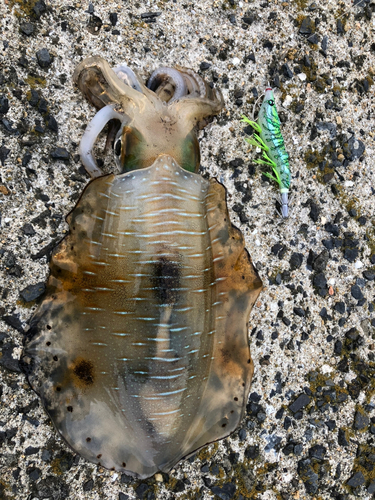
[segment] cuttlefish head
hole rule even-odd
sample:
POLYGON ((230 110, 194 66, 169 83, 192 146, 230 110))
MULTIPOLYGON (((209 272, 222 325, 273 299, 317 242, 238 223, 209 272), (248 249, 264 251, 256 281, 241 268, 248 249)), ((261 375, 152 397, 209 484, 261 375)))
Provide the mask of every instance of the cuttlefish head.
POLYGON ((92 152, 95 141, 105 125, 109 123, 107 145, 113 144, 117 164, 122 172, 147 167, 153 164, 156 158, 162 154, 169 154, 186 170, 197 171, 200 163, 199 145, 195 132, 204 127, 214 115, 219 113, 223 106, 223 100, 220 91, 213 89, 194 71, 177 66, 176 68, 161 67, 152 73, 146 86, 136 74, 124 64, 118 66, 112 69, 104 59, 97 56, 84 60, 75 70, 74 81, 87 98, 99 111, 87 128, 81 142, 80 151, 82 161, 92 178, 102 174, 95 161, 92 152))

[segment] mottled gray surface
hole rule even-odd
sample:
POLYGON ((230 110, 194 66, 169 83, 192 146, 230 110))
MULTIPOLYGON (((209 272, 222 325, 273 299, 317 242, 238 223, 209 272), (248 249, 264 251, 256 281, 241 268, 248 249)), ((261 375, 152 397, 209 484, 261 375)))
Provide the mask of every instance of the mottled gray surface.
MULTIPOLYGON (((0 5, 1 27, 0 111, 1 311, 3 319, 0 335, 0 498, 58 499, 195 498, 247 498, 272 499, 305 498, 370 499, 375 490, 374 400, 374 279, 375 253, 374 214, 375 201, 373 91, 375 40, 374 5, 366 0, 354 8, 348 0, 338 5, 335 1, 245 2, 103 2, 92 5, 62 1, 49 2, 44 14, 41 2, 35 4, 8 0, 0 5), (36 303, 24 302, 27 286, 40 285, 31 293, 37 295, 48 273, 48 252, 68 231, 64 218, 73 207, 88 179, 75 155, 83 130, 95 112, 72 85, 73 68, 85 57, 98 53, 115 66, 124 60, 145 79, 157 66, 179 64, 195 69, 222 89, 227 107, 200 135, 203 174, 217 177, 226 185, 232 220, 243 231, 248 248, 266 286, 250 319, 251 348, 255 363, 255 373, 248 410, 240 431, 177 466, 172 472, 141 483, 94 466, 74 455, 57 435, 41 405, 18 368, 23 333, 36 303), (268 81, 281 87, 275 92, 286 145, 290 153, 294 199, 291 217, 283 223, 275 212, 276 188, 261 176, 261 169, 250 162, 257 155, 245 144, 241 113, 251 114, 255 88, 260 93, 268 81), (140 16, 146 12, 161 12, 154 23, 145 23, 140 16), (117 26, 110 26, 110 13, 118 13, 117 26)), ((97 152, 109 173, 113 167, 111 156, 102 157, 103 141, 97 152)))

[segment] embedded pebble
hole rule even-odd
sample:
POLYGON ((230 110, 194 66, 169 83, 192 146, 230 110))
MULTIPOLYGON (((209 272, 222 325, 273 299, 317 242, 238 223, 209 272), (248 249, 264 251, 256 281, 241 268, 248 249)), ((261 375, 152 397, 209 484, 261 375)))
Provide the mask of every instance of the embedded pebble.
POLYGON ((355 415, 354 424, 354 429, 358 430, 362 430, 366 428, 369 424, 369 418, 365 413, 361 411, 357 411, 355 415))
POLYGON ((41 68, 47 68, 52 64, 53 60, 49 52, 46 48, 44 48, 36 52, 36 56, 39 64, 41 68))
POLYGON ((365 482, 365 478, 362 472, 360 471, 355 474, 347 481, 347 485, 353 487, 357 487, 363 485, 365 482))
POLYGON ((69 152, 65 149, 67 148, 60 147, 58 147, 51 151, 50 155, 53 159, 57 160, 68 161, 70 157, 69 152))
POLYGON ((287 95, 283 102, 283 106, 287 108, 288 107, 290 106, 293 100, 293 98, 289 95, 287 95))
POLYGON ((20 295, 25 302, 29 302, 33 301, 42 296, 45 291, 46 287, 44 282, 42 282, 35 285, 30 285, 21 291, 20 290, 20 295))
POLYGON ((34 33, 35 27, 36 26, 32 23, 28 22, 25 22, 21 24, 20 29, 22 33, 28 36, 29 36, 34 33))

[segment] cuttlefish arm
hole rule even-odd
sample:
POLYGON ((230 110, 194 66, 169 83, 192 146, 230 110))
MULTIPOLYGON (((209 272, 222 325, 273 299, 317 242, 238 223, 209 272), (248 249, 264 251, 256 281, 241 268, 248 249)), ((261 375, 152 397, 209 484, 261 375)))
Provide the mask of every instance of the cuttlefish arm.
POLYGON ((167 103, 171 113, 175 113, 177 120, 181 120, 186 123, 187 129, 196 128, 201 129, 208 123, 211 117, 218 114, 224 106, 223 96, 219 90, 211 88, 204 79, 192 70, 177 65, 175 68, 161 67, 154 71, 148 81, 147 87, 152 90, 158 95, 160 99, 167 103))
POLYGON ((125 84, 131 87, 139 92, 143 93, 143 86, 139 80, 137 76, 125 63, 112 68, 112 70, 116 73, 117 77, 121 79, 125 84))
POLYGON ((153 92, 140 82, 132 71, 127 71, 124 66, 117 67, 113 69, 110 66, 104 59, 99 56, 94 56, 86 59, 78 65, 73 75, 73 80, 88 100, 98 109, 110 104, 123 104, 127 101, 141 108, 145 106, 153 96, 153 92))
POLYGON ((216 92, 214 99, 186 96, 172 105, 175 107, 175 112, 181 122, 185 122, 190 124, 191 128, 202 129, 210 122, 211 118, 219 113, 223 107, 223 102, 221 92, 216 92))
POLYGON ((81 140, 79 151, 81 158, 81 160, 86 170, 93 179, 102 175, 103 175, 103 171, 98 166, 93 155, 93 148, 98 136, 108 122, 113 119, 119 120, 123 125, 126 120, 126 116, 115 109, 116 105, 115 104, 111 104, 100 109, 88 125, 81 140))
POLYGON ((185 96, 188 92, 188 87, 184 77, 177 69, 166 67, 160 67, 152 73, 147 83, 147 87, 156 93, 160 99, 169 104, 185 96))

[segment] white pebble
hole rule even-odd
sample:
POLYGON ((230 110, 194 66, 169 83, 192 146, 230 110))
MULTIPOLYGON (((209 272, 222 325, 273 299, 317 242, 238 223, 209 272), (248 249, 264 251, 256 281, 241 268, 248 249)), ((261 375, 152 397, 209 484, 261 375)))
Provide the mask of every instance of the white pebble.
POLYGON ((283 103, 284 108, 285 107, 289 107, 293 100, 293 98, 289 95, 287 95, 283 103))
POLYGON ((276 410, 274 406, 272 405, 266 405, 266 414, 268 415, 272 415, 276 413, 276 410))
POLYGON ((326 217, 321 217, 321 224, 325 224, 327 221, 326 217))
POLYGON ((239 58, 235 57, 234 59, 233 57, 232 63, 235 67, 236 66, 241 62, 239 58))
POLYGON ((333 286, 334 284, 335 286, 335 280, 336 279, 332 278, 328 280, 328 284, 333 286))
POLYGON ((354 265, 356 269, 359 269, 363 267, 363 263, 360 261, 356 261, 354 265))
POLYGON ((256 245, 259 246, 261 245, 259 244, 261 244, 259 239, 256 239, 255 242, 256 245))
POLYGON ((346 187, 350 187, 354 186, 354 182, 352 181, 345 181, 344 186, 346 187))
POLYGON ((366 397, 366 394, 362 391, 361 391, 357 399, 357 402, 358 400, 359 404, 361 404, 365 401, 366 397))
POLYGON ((334 369, 330 366, 326 364, 325 364, 321 366, 321 370, 322 374, 327 374, 332 372, 333 370, 334 369))
POLYGON ((292 481, 295 477, 295 475, 294 474, 287 472, 289 473, 285 473, 281 474, 281 479, 283 484, 287 484, 292 481))
POLYGON ((355 377, 356 379, 356 375, 353 371, 349 370, 349 373, 346 374, 344 378, 346 382, 350 383, 355 377))
POLYGON ((305 81, 306 79, 307 78, 305 73, 300 73, 297 75, 298 77, 301 81, 305 81))

